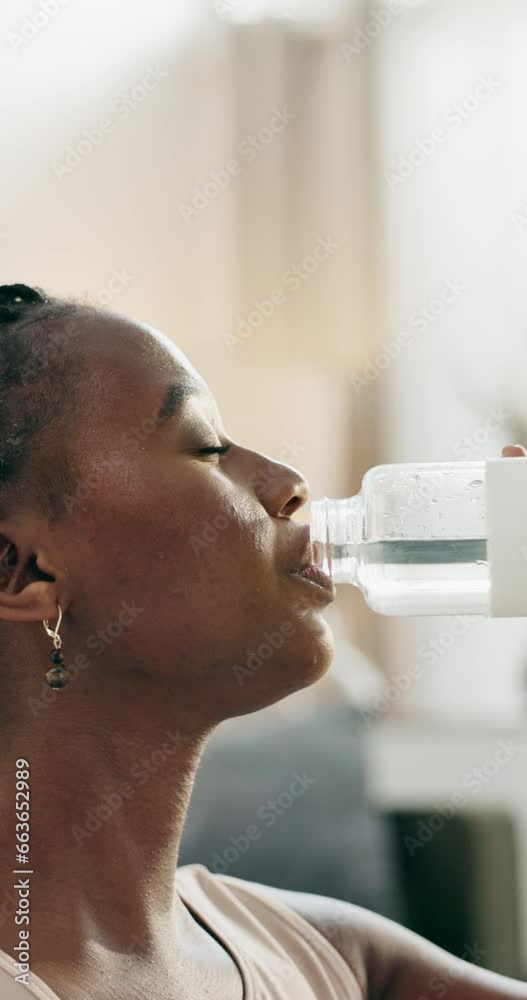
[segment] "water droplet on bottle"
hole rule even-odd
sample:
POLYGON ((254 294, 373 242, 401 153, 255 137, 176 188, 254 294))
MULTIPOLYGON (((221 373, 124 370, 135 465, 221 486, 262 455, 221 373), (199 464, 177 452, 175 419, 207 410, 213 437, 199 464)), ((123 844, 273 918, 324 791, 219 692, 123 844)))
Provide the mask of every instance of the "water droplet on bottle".
POLYGON ((469 483, 469 487, 472 488, 478 487, 484 485, 482 480, 478 479, 480 480, 473 480, 473 481, 469 483))

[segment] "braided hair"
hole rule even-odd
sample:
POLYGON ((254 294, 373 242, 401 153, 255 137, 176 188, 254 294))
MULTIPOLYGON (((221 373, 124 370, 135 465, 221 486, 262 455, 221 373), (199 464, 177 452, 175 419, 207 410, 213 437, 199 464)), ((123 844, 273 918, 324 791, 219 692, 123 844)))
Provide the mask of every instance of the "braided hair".
POLYGON ((0 285, 0 519, 28 501, 47 517, 57 519, 64 510, 60 496, 71 491, 73 472, 56 431, 61 419, 66 415, 75 381, 76 366, 67 348, 69 340, 81 330, 77 319, 69 319, 79 307, 75 302, 51 297, 39 289, 22 284, 0 285), (55 439, 55 448, 51 447, 50 438, 55 439))

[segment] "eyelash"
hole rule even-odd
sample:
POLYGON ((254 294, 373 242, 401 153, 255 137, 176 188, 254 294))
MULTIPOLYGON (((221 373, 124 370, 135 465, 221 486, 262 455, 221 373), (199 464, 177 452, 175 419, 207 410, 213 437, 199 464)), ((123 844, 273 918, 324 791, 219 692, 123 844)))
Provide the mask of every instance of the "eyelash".
POLYGON ((230 444, 226 446, 210 446, 199 450, 199 454, 213 454, 224 455, 230 450, 231 446, 230 444))

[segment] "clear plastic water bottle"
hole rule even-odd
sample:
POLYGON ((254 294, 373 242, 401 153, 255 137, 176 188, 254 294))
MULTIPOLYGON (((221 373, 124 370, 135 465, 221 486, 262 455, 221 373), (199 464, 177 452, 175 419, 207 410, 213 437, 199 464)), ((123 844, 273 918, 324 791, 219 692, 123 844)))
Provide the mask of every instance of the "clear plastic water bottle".
POLYGON ((491 458, 485 461, 381 465, 367 471, 358 495, 344 499, 321 498, 311 504, 311 532, 315 561, 337 584, 348 583, 360 588, 370 609, 386 615, 444 615, 460 613, 495 616, 527 616, 527 457, 491 458))

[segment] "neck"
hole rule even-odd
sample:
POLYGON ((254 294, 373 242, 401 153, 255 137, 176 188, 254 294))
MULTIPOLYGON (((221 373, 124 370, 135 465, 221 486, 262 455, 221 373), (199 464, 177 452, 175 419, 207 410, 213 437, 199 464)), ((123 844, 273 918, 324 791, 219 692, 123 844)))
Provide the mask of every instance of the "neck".
POLYGON ((17 880, 29 879, 31 909, 29 929, 32 961, 81 960, 88 940, 114 951, 141 953, 157 950, 162 940, 174 942, 188 927, 188 913, 173 886, 181 838, 195 774, 210 728, 174 719, 178 696, 165 678, 163 689, 153 690, 153 680, 118 672, 116 683, 110 670, 96 686, 91 679, 73 681, 48 704, 27 703, 27 696, 17 700, 17 718, 24 721, 9 730, 0 762, 0 847, 1 895, 5 901, 0 919, 0 947, 11 954, 20 936, 14 913, 18 906, 17 880), (16 863, 15 819, 16 761, 23 758, 29 762, 30 818, 29 864, 16 863), (11 874, 15 868, 33 871, 29 876, 11 874))

